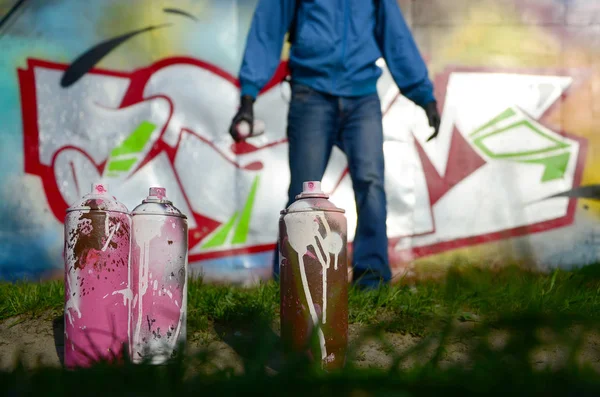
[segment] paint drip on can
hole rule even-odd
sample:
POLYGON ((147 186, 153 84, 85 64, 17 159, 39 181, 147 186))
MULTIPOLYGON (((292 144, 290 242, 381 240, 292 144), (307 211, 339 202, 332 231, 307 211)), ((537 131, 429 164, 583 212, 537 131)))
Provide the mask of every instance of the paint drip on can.
POLYGON ((133 287, 132 324, 132 360, 137 363, 144 361, 154 364, 162 364, 174 357, 186 342, 188 236, 187 218, 166 197, 166 189, 158 187, 151 187, 147 198, 132 211, 132 246, 131 263, 133 287))
POLYGON ((93 184, 91 192, 68 208, 64 225, 65 296, 64 319, 65 330, 64 361, 66 368, 89 366, 95 362, 120 360, 128 348, 130 331, 131 301, 132 296, 129 267, 131 218, 126 207, 109 194, 105 184, 93 184))
POLYGON ((286 354, 308 352, 313 357, 321 360, 323 368, 329 370, 345 366, 348 334, 348 291, 347 268, 347 226, 344 210, 336 207, 321 190, 320 182, 310 181, 303 184, 303 191, 289 207, 281 212, 279 224, 280 274, 280 303, 281 335, 286 354), (310 345, 313 338, 318 341, 315 345, 310 345))

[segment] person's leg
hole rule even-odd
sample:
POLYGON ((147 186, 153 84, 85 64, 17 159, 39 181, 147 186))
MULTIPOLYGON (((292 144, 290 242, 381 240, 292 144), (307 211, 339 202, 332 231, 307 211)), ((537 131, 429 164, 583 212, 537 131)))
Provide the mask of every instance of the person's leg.
MULTIPOLYGON (((296 196, 301 193, 303 181, 321 181, 325 171, 333 146, 338 128, 338 113, 337 102, 335 98, 315 91, 308 87, 292 83, 292 94, 288 116, 287 134, 289 145, 289 165, 291 178, 288 193, 288 206, 294 201, 296 196)), ((277 246, 273 259, 273 276, 277 281, 279 274, 279 252, 277 246)))
POLYGON ((379 97, 376 94, 357 98, 342 98, 342 126, 339 138, 342 147, 348 158, 349 170, 353 185, 358 218, 353 247, 353 279, 359 286, 368 287, 375 287, 382 283, 388 283, 391 279, 391 271, 389 265, 386 221, 387 215, 387 204, 384 186, 384 162, 382 117, 379 97))

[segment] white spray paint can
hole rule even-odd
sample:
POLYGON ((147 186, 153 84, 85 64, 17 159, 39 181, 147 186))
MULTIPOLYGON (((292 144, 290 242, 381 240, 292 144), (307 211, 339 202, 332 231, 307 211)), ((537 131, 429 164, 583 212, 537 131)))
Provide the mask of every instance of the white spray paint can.
POLYGON ((132 360, 137 363, 144 361, 154 364, 163 364, 176 355, 185 346, 186 336, 188 253, 188 228, 187 219, 166 197, 166 189, 158 187, 151 187, 147 198, 132 211, 132 246, 131 261, 133 288, 132 323, 132 360))
POLYGON ((250 133, 250 124, 246 121, 242 121, 236 125, 237 135, 243 140, 261 135, 265 132, 265 123, 260 120, 254 120, 253 126, 252 133, 250 133))

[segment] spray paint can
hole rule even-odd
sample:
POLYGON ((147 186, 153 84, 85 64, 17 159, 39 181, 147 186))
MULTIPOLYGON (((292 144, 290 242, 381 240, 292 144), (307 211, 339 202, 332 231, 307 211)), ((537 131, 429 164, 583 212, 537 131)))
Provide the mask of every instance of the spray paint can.
POLYGON ((188 241, 188 229, 187 218, 166 197, 166 188, 151 187, 147 198, 132 211, 132 280, 134 285, 132 312, 132 360, 137 363, 144 361, 154 364, 164 364, 177 353, 178 348, 184 346, 186 339, 188 241))
POLYGON ((313 358, 320 359, 324 369, 338 369, 345 365, 348 334, 348 291, 347 268, 347 226, 344 210, 336 207, 321 190, 320 182, 311 181, 303 183, 303 191, 289 207, 281 212, 279 224, 280 274, 280 302, 281 336, 287 354, 308 351, 313 358), (318 340, 318 348, 310 348, 312 338, 318 340))
POLYGON ((236 131, 239 137, 244 140, 251 137, 255 137, 261 135, 265 132, 265 123, 260 120, 254 120, 253 126, 252 133, 250 133, 250 125, 247 121, 243 121, 239 122, 236 126, 236 131))
POLYGON ((64 363, 66 367, 88 366, 97 361, 120 359, 129 342, 129 333, 131 309, 131 297, 129 265, 131 218, 126 207, 109 194, 105 184, 93 184, 91 192, 68 208, 64 225, 65 295, 64 319, 65 327, 64 363))

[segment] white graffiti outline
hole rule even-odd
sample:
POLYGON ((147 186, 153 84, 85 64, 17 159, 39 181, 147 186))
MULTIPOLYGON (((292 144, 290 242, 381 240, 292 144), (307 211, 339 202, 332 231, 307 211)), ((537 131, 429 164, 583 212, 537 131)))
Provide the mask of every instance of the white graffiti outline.
MULTIPOLYGON (((461 246, 468 246, 472 245, 473 237, 476 237, 478 241, 490 241, 488 237, 492 235, 496 236, 497 231, 493 230, 478 230, 466 240, 463 235, 446 234, 440 237, 440 230, 434 229, 428 232, 425 228, 420 232, 414 235, 408 234, 408 235, 393 233, 390 239, 390 244, 397 246, 395 251, 401 260, 409 260, 405 258, 418 258, 424 256, 446 251, 448 248, 444 244, 450 241, 455 241, 461 246), (412 252, 413 247, 421 248, 419 250, 412 252)), ((67 65, 29 58, 26 69, 19 69, 19 77, 21 84, 29 83, 21 88, 25 98, 22 103, 24 110, 28 110, 33 100, 38 100, 40 94, 28 88, 31 82, 36 82, 37 74, 41 69, 63 71, 67 65)), ((221 71, 213 72, 218 68, 200 61, 192 59, 164 59, 159 61, 154 64, 157 70, 174 65, 192 65, 207 70, 212 71, 214 75, 222 78, 230 82, 234 82, 234 78, 221 71)), ((543 223, 544 230, 550 230, 563 225, 570 224, 573 222, 574 206, 569 206, 565 215, 560 212, 552 217, 549 215, 539 219, 531 220, 530 223, 533 222, 543 223)), ((40 161, 40 158, 31 158, 29 151, 25 151, 26 156, 25 160, 27 172, 32 174, 39 175, 44 178, 54 177, 53 167, 54 163, 51 165, 40 161)), ((446 159, 443 154, 437 153, 446 151, 438 144, 430 145, 424 147, 425 155, 436 169, 440 175, 444 174, 446 159)), ((494 68, 490 69, 464 70, 460 68, 449 68, 437 77, 442 81, 446 81, 444 76, 450 76, 454 73, 468 72, 472 74, 500 73, 521 75, 526 72, 522 70, 517 71, 508 69, 507 70, 494 68)), ((386 114, 400 96, 394 97, 391 91, 382 90, 381 95, 386 94, 382 100, 382 104, 386 114), (388 103, 391 99, 392 104, 388 103)), ((30 138, 39 136, 39 123, 32 123, 24 126, 24 134, 30 138)), ((63 210, 60 202, 52 199, 50 206, 54 213, 60 218, 63 210)), ((145 84, 147 80, 140 80, 137 70, 130 73, 126 73, 120 78, 124 79, 134 80, 145 84)), ((206 252, 201 252, 192 252, 191 256, 192 262, 204 261, 206 252)), ((134 104, 140 103, 141 101, 159 97, 138 95, 137 90, 129 90, 135 93, 135 97, 134 104)), ((386 77, 389 81, 389 74, 384 67, 384 75, 381 80, 381 87, 383 88, 394 85, 387 82, 386 77)), ((218 253, 219 257, 234 256, 240 253, 233 249, 231 250, 224 250, 218 253)), ((100 70, 89 73, 90 76, 111 76, 108 71, 100 70)), ((77 149, 97 167, 100 160, 92 161, 92 157, 88 155, 84 148, 77 149)), ((257 249, 257 252, 262 252, 263 248, 261 241, 256 243, 250 242, 250 246, 257 249)), ((522 228, 515 232, 515 237, 529 234, 526 229, 522 228)), ((499 230, 508 230, 511 235, 513 234, 512 224, 502 227, 504 228, 499 230)), ((394 117, 394 110, 392 110, 384 119, 389 119, 394 117)), ((528 77, 539 78, 533 69, 528 77)), ((173 103, 169 103, 170 116, 174 109, 173 103)), ((349 231, 353 230, 353 220, 350 218, 349 231)), ((582 165, 577 165, 576 174, 581 172, 582 165)), ((168 96, 165 94, 160 97, 168 102, 168 96)), ((448 133, 443 133, 439 136, 443 138, 448 133)), ((493 237, 491 241, 496 241, 499 237, 493 237)), ((430 208, 432 217, 434 217, 433 210, 434 209, 430 208)), ((207 131, 212 131, 212 125, 207 129, 207 131)), ((585 147, 585 143, 580 142, 579 144, 585 147)), ((270 143, 268 147, 275 146, 270 143)), ((222 149, 222 146, 215 145, 222 149)), ((353 239, 348 235, 349 240, 353 239)), ((578 160, 577 164, 582 163, 578 160)), ((561 74, 555 71, 557 75, 561 74)), ((216 251, 211 252, 213 255, 216 251)), ((446 83, 442 85, 445 87, 446 83)))

